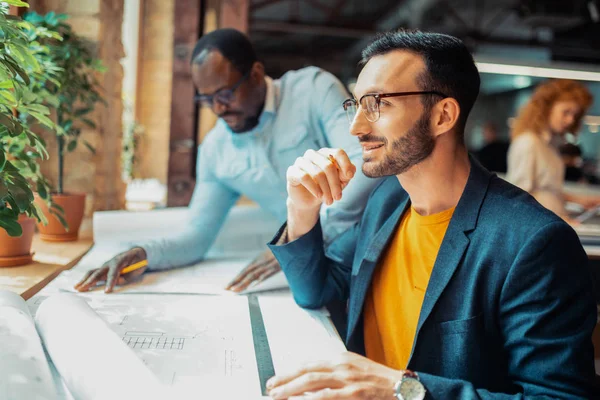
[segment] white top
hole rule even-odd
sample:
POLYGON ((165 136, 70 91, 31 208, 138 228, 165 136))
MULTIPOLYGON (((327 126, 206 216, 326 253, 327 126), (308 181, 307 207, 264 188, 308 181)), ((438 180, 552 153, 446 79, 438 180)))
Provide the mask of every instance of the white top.
POLYGON ((520 135, 511 142, 508 153, 508 168, 506 179, 531 194, 545 207, 562 217, 566 216, 563 194, 564 172, 564 165, 557 149, 551 143, 551 135, 547 133, 539 135, 529 132, 520 135))

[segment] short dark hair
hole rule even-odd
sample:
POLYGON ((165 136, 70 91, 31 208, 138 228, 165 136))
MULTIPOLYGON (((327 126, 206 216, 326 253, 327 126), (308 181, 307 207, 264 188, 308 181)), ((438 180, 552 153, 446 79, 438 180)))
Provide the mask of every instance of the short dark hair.
POLYGON ((191 59, 191 64, 202 64, 205 59, 205 49, 209 52, 213 50, 219 51, 226 59, 230 61, 233 65, 240 73, 244 74, 250 71, 257 58, 254 48, 248 37, 241 32, 234 29, 225 28, 227 29, 220 29, 207 33, 200 38, 194 47, 191 59))
MULTIPOLYGON (((418 54, 423 58, 427 70, 418 79, 421 90, 440 92, 457 100, 461 110, 461 114, 459 118, 459 127, 464 128, 468 116, 479 93, 480 77, 472 56, 467 48, 461 40, 450 35, 403 29, 380 34, 363 50, 361 64, 366 64, 371 58, 397 50, 404 50, 418 54)), ((440 97, 430 96, 423 96, 423 102, 428 109, 438 101, 440 97)))

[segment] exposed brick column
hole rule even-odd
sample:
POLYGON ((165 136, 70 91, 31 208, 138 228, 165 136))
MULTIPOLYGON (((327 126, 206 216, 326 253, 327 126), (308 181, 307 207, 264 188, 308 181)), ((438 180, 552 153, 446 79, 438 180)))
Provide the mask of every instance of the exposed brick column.
POLYGON ((94 210, 109 210, 123 208, 125 187, 121 179, 121 160, 122 114, 123 109, 122 94, 123 69, 120 61, 124 56, 122 41, 122 25, 124 9, 124 0, 101 0, 99 17, 100 23, 99 46, 98 53, 107 69, 100 79, 107 106, 98 106, 98 133, 100 137, 96 144, 96 173, 94 181, 94 210))

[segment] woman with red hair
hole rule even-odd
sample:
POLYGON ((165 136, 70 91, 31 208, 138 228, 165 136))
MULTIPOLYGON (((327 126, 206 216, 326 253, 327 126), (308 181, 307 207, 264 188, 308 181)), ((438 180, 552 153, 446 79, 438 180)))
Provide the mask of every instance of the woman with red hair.
POLYGON ((573 80, 550 80, 539 85, 528 102, 520 110, 511 130, 511 143, 508 154, 508 163, 507 180, 532 194, 541 204, 563 218, 568 219, 564 205, 566 201, 575 202, 587 208, 600 204, 600 199, 596 197, 583 197, 563 192, 565 169, 557 146, 562 145, 566 133, 576 134, 581 126, 582 118, 593 102, 593 97, 585 86, 573 80))

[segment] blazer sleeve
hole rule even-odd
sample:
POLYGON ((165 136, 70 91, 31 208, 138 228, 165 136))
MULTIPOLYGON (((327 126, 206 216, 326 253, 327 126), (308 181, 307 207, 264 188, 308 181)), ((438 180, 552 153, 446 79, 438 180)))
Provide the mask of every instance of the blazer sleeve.
POLYGON ((503 285, 499 305, 498 322, 504 339, 509 377, 513 384, 516 394, 496 393, 475 388, 469 382, 425 374, 419 374, 430 399, 468 398, 473 399, 548 399, 553 398, 583 399, 600 398, 595 387, 594 354, 591 338, 596 323, 597 313, 586 256, 574 231, 565 223, 556 221, 542 227, 523 246, 515 260, 503 285))
POLYGON ((320 222, 318 222, 313 229, 301 237, 289 243, 278 245, 282 235, 287 234, 287 224, 284 224, 275 237, 268 245, 279 262, 286 277, 295 300, 298 305, 305 308, 320 308, 332 301, 345 301, 348 297, 353 257, 355 246, 357 236, 358 224, 347 230, 335 240, 328 250, 336 254, 336 262, 325 255, 322 232, 320 222), (339 247, 339 251, 332 247, 339 247))

